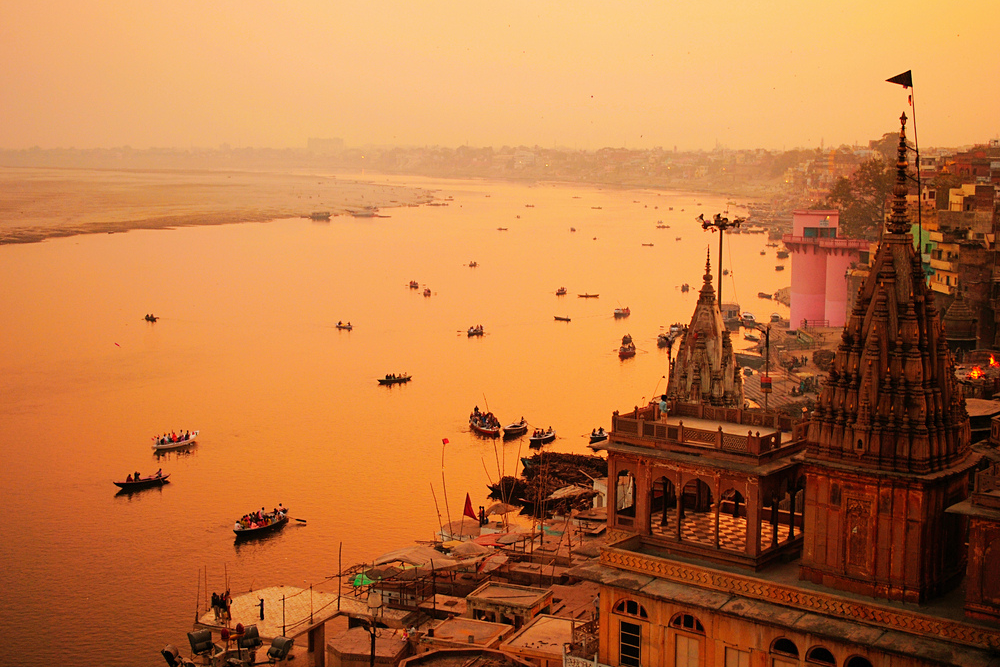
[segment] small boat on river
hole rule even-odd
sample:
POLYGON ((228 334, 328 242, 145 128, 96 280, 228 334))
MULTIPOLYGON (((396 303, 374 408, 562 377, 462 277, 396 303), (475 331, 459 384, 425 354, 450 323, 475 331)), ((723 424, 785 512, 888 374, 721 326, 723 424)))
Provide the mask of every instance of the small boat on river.
POLYGON ((433 294, 430 288, 425 288, 423 292, 423 296, 425 297, 429 297, 433 294))
POLYGON ((504 439, 519 437, 527 433, 528 428, 528 424, 524 418, 522 417, 519 422, 516 422, 503 427, 503 435, 504 439))
POLYGON ((600 294, 581 293, 583 294, 578 294, 579 299, 580 298, 598 298, 600 294))
POLYGON ((498 419, 490 412, 481 412, 477 405, 470 415, 469 422, 471 430, 476 433, 485 437, 490 437, 494 438, 500 436, 501 427, 498 419))
POLYGON ((278 530, 288 523, 287 508, 282 508, 269 513, 254 513, 246 515, 235 523, 233 530, 238 540, 261 536, 278 530))
POLYGON ((419 285, 418 281, 413 280, 415 281, 410 281, 409 286, 410 289, 419 289, 419 285))
POLYGON ((398 375, 394 374, 388 374, 383 378, 379 378, 377 382, 381 385, 388 385, 399 384, 409 382, 412 378, 412 376, 405 374, 398 375))
POLYGON ((608 433, 604 431, 603 427, 598 428, 600 429, 593 430, 590 436, 590 444, 593 444, 605 441, 608 439, 608 433))
POLYGON ((619 355, 620 359, 624 359, 634 357, 636 353, 636 348, 631 336, 627 333, 622 339, 622 343, 619 349, 619 355))
POLYGON ((551 426, 546 430, 540 429, 536 429, 529 438, 529 447, 536 448, 540 447, 555 440, 556 435, 551 426))
POLYGON ((158 451, 163 451, 195 445, 200 431, 196 431, 190 432, 186 432, 182 435, 178 436, 172 435, 166 435, 153 438, 154 443, 151 448, 158 451))
POLYGON ((341 330, 345 330, 349 331, 353 330, 353 326, 349 321, 345 324, 341 322, 338 322, 336 326, 337 329, 341 330))
POLYGON ((478 326, 468 328, 467 334, 469 337, 478 336, 484 336, 484 329, 482 325, 476 325, 478 326))
POLYGON ((114 484, 124 491, 134 491, 149 488, 162 486, 168 482, 169 473, 163 475, 160 471, 147 477, 139 477, 135 478, 130 474, 125 481, 113 481, 114 484))
POLYGON ((558 296, 566 295, 567 294, 567 290, 565 287, 561 287, 556 290, 555 294, 558 296))
POLYGON ((630 307, 625 307, 623 308, 618 308, 614 309, 614 316, 616 319, 629 317, 630 313, 630 307))
POLYGON ((571 321, 571 318, 562 316, 554 316, 554 320, 558 321, 569 322, 571 321))

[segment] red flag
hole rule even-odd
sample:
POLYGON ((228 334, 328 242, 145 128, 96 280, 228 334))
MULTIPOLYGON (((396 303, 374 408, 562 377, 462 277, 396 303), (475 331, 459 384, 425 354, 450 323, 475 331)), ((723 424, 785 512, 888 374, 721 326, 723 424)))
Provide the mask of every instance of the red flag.
POLYGON ((907 71, 886 80, 888 82, 903 86, 904 88, 909 88, 913 87, 911 70, 907 70, 907 71))
POLYGON ((465 508, 463 514, 475 520, 479 520, 474 510, 469 493, 467 493, 465 504, 465 508))
POLYGON ((449 440, 446 438, 442 438, 442 443, 445 444, 449 444, 449 440))

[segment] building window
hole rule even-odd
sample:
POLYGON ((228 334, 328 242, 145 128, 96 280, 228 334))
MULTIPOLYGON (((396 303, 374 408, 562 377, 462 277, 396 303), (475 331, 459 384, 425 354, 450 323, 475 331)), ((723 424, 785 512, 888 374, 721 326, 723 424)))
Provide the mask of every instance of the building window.
POLYGON ((725 667, 749 667, 750 652, 744 651, 729 647, 726 647, 725 652, 725 667))
POLYGON ((640 652, 641 642, 641 626, 630 622, 620 621, 620 664, 624 667, 639 667, 641 654, 640 652))
POLYGON ((633 600, 620 600, 613 609, 617 613, 632 616, 643 619, 648 619, 648 614, 644 607, 633 600))
POLYGON ((860 656, 854 656, 846 660, 845 667, 873 667, 871 662, 865 658, 860 656))
POLYGON ((770 652, 790 657, 799 658, 799 651, 795 643, 786 638, 779 638, 773 642, 770 652))
POLYGON ((830 651, 822 646, 811 648, 806 655, 806 663, 820 665, 831 667, 836 667, 836 660, 830 651))
POLYGON ((705 635, 704 627, 697 618, 689 614, 678 614, 670 621, 670 626, 674 628, 705 635))

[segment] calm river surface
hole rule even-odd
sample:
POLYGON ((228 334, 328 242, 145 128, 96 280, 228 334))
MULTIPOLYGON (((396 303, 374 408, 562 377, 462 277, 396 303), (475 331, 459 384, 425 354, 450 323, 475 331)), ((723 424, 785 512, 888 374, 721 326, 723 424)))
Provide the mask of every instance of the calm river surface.
MULTIPOLYGON (((0 665, 163 665, 159 649, 172 642, 185 653, 199 595, 199 571, 207 571, 210 590, 239 592, 271 585, 309 586, 337 575, 340 544, 346 566, 432 536, 439 526, 432 485, 442 512, 458 518, 467 491, 478 507, 499 470, 493 444, 470 433, 466 421, 473 406, 488 407, 506 424, 524 415, 533 426, 553 426, 559 436, 550 449, 588 454, 586 433, 663 390, 667 356, 655 337, 673 322, 690 320, 709 247, 716 262, 719 237, 701 230, 694 218, 727 210, 725 197, 551 185, 391 179, 438 190, 449 205, 383 210, 389 218, 305 220, 84 236, 0 247, 0 492, 6 528, 0 553, 0 665), (292 524, 269 540, 235 546, 232 522, 247 511, 281 502, 309 524, 292 524), (189 453, 153 456, 150 439, 162 431, 200 428, 201 440, 189 453), (137 469, 147 475, 160 467, 172 477, 166 487, 118 497, 111 482, 137 469), (625 332, 634 336, 640 354, 623 362, 615 352, 625 332), (407 386, 380 387, 375 378, 406 371, 415 377, 407 386), (465 330, 478 323, 487 335, 469 339, 465 330), (614 320, 617 306, 630 306, 631 318, 614 320), (352 332, 336 330, 337 320, 352 321, 352 332), (153 325, 142 320, 150 311, 162 318, 153 325), (442 437, 447 489, 442 489, 442 437)), ((774 272, 774 248, 765 248, 765 235, 728 235, 724 296, 761 316, 788 310, 755 295, 787 286, 790 274, 774 272)), ((518 440, 503 447, 500 466, 509 474, 528 443, 518 440)))

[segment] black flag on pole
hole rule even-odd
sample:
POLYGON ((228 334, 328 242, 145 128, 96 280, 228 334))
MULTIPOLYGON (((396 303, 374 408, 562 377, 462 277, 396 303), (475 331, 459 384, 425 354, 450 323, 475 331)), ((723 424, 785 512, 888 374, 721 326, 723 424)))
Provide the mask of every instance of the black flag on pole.
POLYGON ((912 79, 911 70, 907 70, 907 71, 886 80, 887 82, 901 85, 904 89, 912 87, 912 79))

